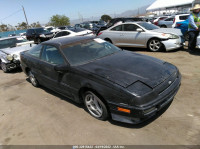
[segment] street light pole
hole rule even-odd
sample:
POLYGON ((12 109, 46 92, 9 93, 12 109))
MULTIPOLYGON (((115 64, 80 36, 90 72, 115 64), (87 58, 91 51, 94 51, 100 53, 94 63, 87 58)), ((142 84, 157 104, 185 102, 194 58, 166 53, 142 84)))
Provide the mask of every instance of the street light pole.
POLYGON ((26 15, 24 7, 22 6, 25 18, 26 19, 27 27, 28 28, 29 24, 28 26, 28 21, 26 15))

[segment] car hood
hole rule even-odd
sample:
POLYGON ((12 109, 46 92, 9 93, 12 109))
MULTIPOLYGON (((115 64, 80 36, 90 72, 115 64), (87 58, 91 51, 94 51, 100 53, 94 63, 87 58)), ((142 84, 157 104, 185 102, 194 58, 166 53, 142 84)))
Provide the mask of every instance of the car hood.
POLYGON ((158 85, 168 78, 173 72, 177 71, 176 67, 170 64, 152 57, 134 53, 132 52, 127 51, 123 51, 118 53, 117 53, 89 63, 79 66, 78 67, 83 70, 101 77, 121 86, 125 88, 126 88, 131 85, 136 81, 140 81, 152 88, 156 87, 158 85))
MULTIPOLYGON (((1 51, 6 54, 8 55, 12 55, 15 54, 19 56, 20 52, 26 51, 30 49, 31 48, 30 44, 26 44, 28 45, 24 45, 16 47, 3 49, 0 50, 1 51)), ((34 44, 32 44, 32 47, 36 45, 34 44)))
POLYGON ((182 33, 180 29, 172 28, 161 28, 152 30, 151 31, 155 32, 164 33, 168 33, 175 34, 181 36, 182 36, 182 33))

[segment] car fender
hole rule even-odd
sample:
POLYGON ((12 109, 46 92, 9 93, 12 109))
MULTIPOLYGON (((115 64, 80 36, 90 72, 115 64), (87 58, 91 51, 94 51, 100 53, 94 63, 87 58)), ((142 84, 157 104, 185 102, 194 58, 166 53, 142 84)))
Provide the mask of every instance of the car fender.
POLYGON ((4 53, 5 52, 0 51, 0 61, 4 63, 9 63, 9 62, 6 57, 8 55, 4 53))

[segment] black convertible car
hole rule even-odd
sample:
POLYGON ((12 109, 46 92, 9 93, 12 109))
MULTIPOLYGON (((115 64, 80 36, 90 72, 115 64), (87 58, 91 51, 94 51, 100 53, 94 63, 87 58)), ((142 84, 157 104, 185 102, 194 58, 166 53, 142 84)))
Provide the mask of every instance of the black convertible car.
POLYGON ((86 108, 91 115, 96 118, 102 120, 107 120, 110 115, 112 119, 123 122, 135 124, 143 121, 153 116, 160 110, 168 105, 173 99, 179 88, 181 81, 181 75, 176 67, 173 65, 155 58, 119 49, 113 45, 98 38, 90 37, 70 37, 51 40, 38 45, 34 47, 29 51, 21 53, 21 65, 23 70, 28 76, 33 86, 42 85, 71 99, 79 103, 84 103, 86 108))

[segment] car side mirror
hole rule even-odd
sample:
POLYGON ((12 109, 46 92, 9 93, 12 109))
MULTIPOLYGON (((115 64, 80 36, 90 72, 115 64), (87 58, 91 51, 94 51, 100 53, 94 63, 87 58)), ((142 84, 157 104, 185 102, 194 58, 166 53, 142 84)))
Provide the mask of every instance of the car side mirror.
POLYGON ((62 65, 58 65, 54 66, 54 70, 59 73, 65 73, 69 71, 70 67, 69 66, 65 64, 60 64, 62 65))
POLYGON ((139 32, 143 32, 143 29, 139 28, 138 27, 136 31, 139 32))

